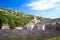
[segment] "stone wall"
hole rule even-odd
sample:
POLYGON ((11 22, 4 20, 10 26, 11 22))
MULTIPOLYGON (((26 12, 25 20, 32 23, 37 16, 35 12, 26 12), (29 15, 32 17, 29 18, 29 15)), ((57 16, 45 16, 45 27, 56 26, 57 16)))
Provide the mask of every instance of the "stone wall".
POLYGON ((34 30, 42 30, 45 31, 43 30, 54 31, 60 31, 60 23, 56 22, 48 23, 37 22, 39 23, 35 24, 34 30))

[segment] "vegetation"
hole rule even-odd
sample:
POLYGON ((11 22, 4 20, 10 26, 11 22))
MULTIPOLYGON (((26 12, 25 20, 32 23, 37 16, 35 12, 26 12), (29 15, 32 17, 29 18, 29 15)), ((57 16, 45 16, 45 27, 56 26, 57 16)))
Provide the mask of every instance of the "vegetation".
MULTIPOLYGON (((32 35, 31 37, 25 36, 20 37, 14 36, 10 36, 10 37, 6 39, 10 40, 60 40, 60 35, 48 35, 44 36, 40 35, 33 35, 35 36, 32 35)), ((3 37, 2 40, 4 40, 7 38, 4 39, 3 37)))
MULTIPOLYGON (((32 15, 27 14, 23 12, 19 12, 12 10, 1 8, 0 9, 0 27, 1 29, 3 22, 5 24, 9 24, 10 28, 21 27, 22 27, 26 24, 30 22, 31 20, 32 15)), ((42 21, 44 20, 48 20, 48 18, 38 17, 36 18, 42 21)))

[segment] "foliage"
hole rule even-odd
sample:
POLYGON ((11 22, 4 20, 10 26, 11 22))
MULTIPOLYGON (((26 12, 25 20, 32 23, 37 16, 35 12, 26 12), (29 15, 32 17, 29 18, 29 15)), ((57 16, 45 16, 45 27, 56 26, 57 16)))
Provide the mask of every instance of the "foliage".
MULTIPOLYGON (((2 27, 2 23, 9 24, 10 28, 21 27, 22 27, 26 24, 30 22, 31 20, 32 15, 27 14, 23 12, 19 12, 12 10, 1 8, 0 9, 0 23, 2 27)), ((46 20, 46 18, 38 17, 37 18, 42 21, 45 20, 46 20)))

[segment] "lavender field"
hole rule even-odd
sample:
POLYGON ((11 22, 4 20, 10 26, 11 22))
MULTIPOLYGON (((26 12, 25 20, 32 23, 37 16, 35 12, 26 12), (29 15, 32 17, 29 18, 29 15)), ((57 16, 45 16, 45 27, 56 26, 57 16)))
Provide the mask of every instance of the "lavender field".
POLYGON ((24 30, 12 29, 0 29, 0 40, 60 40, 60 32, 56 31, 44 31, 32 30, 24 30))

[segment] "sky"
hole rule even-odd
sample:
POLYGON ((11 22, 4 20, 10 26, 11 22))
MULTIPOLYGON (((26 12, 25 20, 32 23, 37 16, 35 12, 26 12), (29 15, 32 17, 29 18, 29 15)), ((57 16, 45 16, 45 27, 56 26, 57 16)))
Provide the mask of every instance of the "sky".
POLYGON ((20 11, 30 14, 43 17, 54 19, 56 18, 60 18, 60 0, 0 0, 0 7, 3 8, 7 8, 13 10, 20 11))

